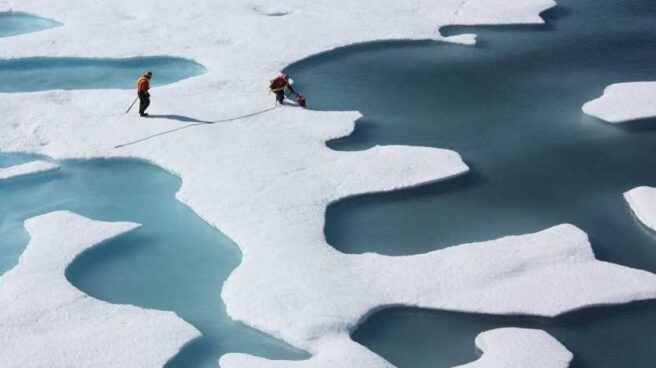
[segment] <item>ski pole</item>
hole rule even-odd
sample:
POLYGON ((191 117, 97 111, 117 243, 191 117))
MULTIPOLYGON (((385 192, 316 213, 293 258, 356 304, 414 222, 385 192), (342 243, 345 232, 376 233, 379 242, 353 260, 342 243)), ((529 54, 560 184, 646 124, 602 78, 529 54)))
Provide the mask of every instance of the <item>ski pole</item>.
POLYGON ((126 111, 125 113, 127 114, 131 109, 139 98, 138 95, 136 99, 135 97, 135 99, 126 111))

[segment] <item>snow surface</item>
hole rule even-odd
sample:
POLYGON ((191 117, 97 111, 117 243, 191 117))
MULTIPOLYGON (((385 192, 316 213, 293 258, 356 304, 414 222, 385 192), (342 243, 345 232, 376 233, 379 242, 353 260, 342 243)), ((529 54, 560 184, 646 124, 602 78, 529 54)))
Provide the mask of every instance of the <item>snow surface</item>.
POLYGON ((0 168, 0 181, 18 177, 30 175, 56 170, 60 167, 58 165, 52 162, 46 161, 33 161, 30 162, 5 168, 0 168))
POLYGON ((619 123, 646 118, 656 117, 656 82, 633 82, 629 83, 624 83, 612 84, 605 89, 602 96, 583 105, 582 109, 586 114, 594 116, 611 123, 619 123))
POLYGON ((573 357, 571 353, 555 339, 543 331, 539 330, 512 328, 502 328, 483 332, 476 337, 476 346, 485 354, 475 362, 463 365, 457 368, 518 368, 522 367, 541 368, 567 368, 573 357))
MULTIPOLYGON (((34 152, 57 158, 130 157, 151 161, 183 177, 178 198, 235 241, 243 251, 243 261, 226 282, 222 295, 231 317, 310 351, 314 357, 304 362, 271 361, 241 354, 223 356, 222 367, 391 367, 389 363, 350 339, 349 333, 372 312, 393 304, 489 313, 523 313, 550 316, 591 305, 626 302, 656 296, 656 275, 596 261, 584 232, 566 224, 536 234, 460 246, 413 257, 388 257, 374 254, 344 255, 326 243, 323 231, 326 206, 342 198, 370 192, 395 190, 432 182, 465 173, 468 169, 456 152, 424 147, 380 146, 358 152, 337 152, 326 147, 325 141, 351 134, 358 112, 316 112, 290 107, 272 109, 275 100, 268 92, 268 80, 288 64, 314 54, 353 43, 384 39, 441 39, 437 31, 443 25, 542 22, 537 13, 553 5, 551 0, 422 0, 369 2, 340 0, 282 0, 273 5, 264 0, 227 0, 223 2, 158 0, 131 1, 127 0, 4 0, 0 8, 14 8, 59 20, 64 26, 42 32, 0 40, 0 58, 43 56, 128 57, 143 55, 168 55, 192 58, 208 67, 207 74, 153 90, 153 104, 149 112, 170 117, 145 119, 123 114, 135 92, 114 90, 56 91, 0 96, 0 148, 4 151, 34 152), (175 119, 175 115, 213 121, 258 113, 247 118, 209 125, 192 125, 175 119), (156 135, 139 143, 115 147, 156 135)), ((83 326, 62 324, 50 344, 70 345, 63 337, 75 335, 83 326)), ((110 318, 105 309, 89 310, 78 318, 110 318)), ((152 338, 163 346, 161 356, 169 356, 166 343, 177 345, 179 341, 152 338)), ((124 356, 122 349, 107 344, 102 353, 124 356)), ((46 321, 36 321, 20 333, 28 334, 46 321)), ((28 285, 36 275, 20 274, 28 285)))
POLYGON ((631 209, 640 222, 652 230, 656 231, 656 188, 643 186, 632 189, 624 194, 624 197, 630 206, 631 209))
POLYGON ((540 13, 545 10, 557 5, 555 1, 551 0, 535 1, 527 1, 520 5, 517 1, 475 0, 461 0, 461 5, 453 15, 449 23, 455 25, 474 25, 489 24, 491 19, 495 19, 494 24, 541 24, 545 21, 540 17, 540 13))
POLYGON ((171 312, 152 311, 133 306, 109 304, 92 298, 72 286, 65 277, 65 269, 80 254, 99 243, 127 232, 139 226, 132 223, 107 223, 90 220, 70 212, 55 212, 27 220, 26 227, 32 237, 17 266, 0 277, 0 348, 1 366, 9 368, 48 367, 151 367, 162 366, 188 341, 200 335, 198 331, 171 312))

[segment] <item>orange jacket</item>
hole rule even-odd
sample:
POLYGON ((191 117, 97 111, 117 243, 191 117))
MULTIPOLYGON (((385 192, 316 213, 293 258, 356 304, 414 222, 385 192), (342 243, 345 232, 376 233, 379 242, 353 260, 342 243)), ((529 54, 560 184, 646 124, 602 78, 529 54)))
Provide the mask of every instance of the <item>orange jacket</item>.
POLYGON ((146 76, 141 76, 137 81, 137 90, 139 93, 143 93, 148 92, 148 91, 150 87, 149 80, 146 76))

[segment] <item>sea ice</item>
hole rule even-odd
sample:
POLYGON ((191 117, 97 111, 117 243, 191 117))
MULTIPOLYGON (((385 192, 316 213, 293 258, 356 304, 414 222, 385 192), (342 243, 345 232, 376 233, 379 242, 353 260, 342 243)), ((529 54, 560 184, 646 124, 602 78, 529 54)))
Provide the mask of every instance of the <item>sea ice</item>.
POLYGON ((645 118, 656 117, 656 82, 633 82, 629 83, 620 83, 611 85, 605 89, 602 96, 583 105, 582 109, 586 114, 594 116, 611 123, 620 123, 645 118))
MULTIPOLYGON (((437 29, 448 24, 541 23, 538 13, 554 4, 549 0, 424 0, 364 2, 342 0, 286 1, 279 7, 295 10, 284 16, 266 16, 262 13, 280 13, 278 7, 256 11, 262 0, 201 1, 145 0, 88 1, 10 0, 0 3, 0 9, 15 7, 61 21, 65 25, 48 31, 0 40, 0 58, 47 56, 112 57, 171 55, 188 57, 208 67, 207 74, 153 90, 152 112, 163 117, 144 120, 124 113, 134 93, 114 90, 52 91, 27 94, 0 95, 0 146, 3 151, 35 152, 57 158, 127 157, 148 160, 182 176, 183 184, 177 197, 239 245, 244 259, 226 283, 222 294, 230 316, 312 352, 313 358, 303 362, 272 361, 238 353, 221 358, 222 367, 392 367, 389 363, 350 339, 349 333, 368 315, 391 304, 490 313, 520 313, 550 316, 591 305, 627 302, 656 296, 656 275, 595 260, 585 233, 568 224, 538 233, 461 246, 411 257, 388 257, 375 254, 344 255, 326 243, 323 231, 326 206, 348 196, 378 191, 389 191, 447 179, 467 172, 467 166, 456 152, 423 147, 381 146, 358 152, 337 152, 326 147, 325 141, 350 134, 360 114, 353 112, 317 112, 289 107, 273 109, 273 97, 267 93, 267 81, 291 62, 337 47, 380 39, 440 39, 437 29), (245 117, 215 124, 188 124, 194 120, 212 121, 245 117)), ((151 325, 147 340, 142 330, 121 331, 120 339, 103 329, 97 354, 120 361, 138 349, 143 354, 131 361, 157 366, 197 333, 170 314, 102 303, 68 315, 69 321, 36 319, 39 303, 29 304, 35 294, 21 295, 25 298, 13 313, 31 320, 10 330, 16 336, 27 336, 25 346, 38 346, 31 338, 35 331, 50 330, 49 340, 28 361, 19 349, 3 351, 2 358, 38 366, 44 356, 70 348, 79 328, 78 321, 135 316, 131 313, 107 315, 108 308, 139 313, 141 323, 151 325)), ((99 224, 87 220, 43 232, 41 242, 68 237, 71 243, 95 244, 99 224)), ((0 287, 5 300, 21 292, 10 285, 39 285, 41 273, 14 272, 0 287)), ((56 302, 71 293, 69 286, 52 291, 51 298, 56 302)), ((79 355, 76 364, 93 366, 97 356, 79 355)), ((36 252, 40 260, 51 256, 47 249, 28 248, 26 255, 36 252)), ((17 320, 0 308, 0 319, 17 320)), ((90 304, 92 299, 75 294, 90 304)))
POLYGON ((52 162, 46 161, 33 161, 30 162, 5 168, 0 168, 0 181, 18 177, 31 175, 39 173, 47 172, 56 170, 60 167, 58 165, 52 162))
POLYGON ((544 331, 538 330, 514 328, 502 328, 483 332, 476 337, 476 346, 485 354, 475 362, 463 365, 456 368, 519 368, 523 367, 540 368, 568 368, 573 356, 564 346, 544 331))
POLYGON ((656 188, 643 186, 632 189, 624 194, 624 197, 630 206, 631 209, 640 222, 652 230, 656 231, 656 188))
POLYGON ((449 23, 455 25, 477 25, 494 23, 495 24, 538 24, 545 22, 540 16, 541 12, 556 5, 556 1, 550 0, 528 1, 519 6, 516 2, 500 0, 461 0, 461 5, 454 13, 449 23))

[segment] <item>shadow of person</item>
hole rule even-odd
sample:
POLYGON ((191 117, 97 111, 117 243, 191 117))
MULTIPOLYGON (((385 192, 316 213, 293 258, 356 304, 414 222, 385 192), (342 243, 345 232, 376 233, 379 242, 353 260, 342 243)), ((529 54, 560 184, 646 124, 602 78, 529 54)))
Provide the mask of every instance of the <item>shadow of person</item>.
POLYGON ((194 123, 207 124, 211 124, 212 122, 201 120, 186 116, 171 114, 151 114, 147 117, 152 118, 167 119, 172 120, 176 120, 181 122, 194 123))
POLYGON ((149 117, 175 120, 183 122, 192 123, 187 125, 164 131, 130 142, 118 145, 113 148, 119 148, 135 144, 157 137, 175 132, 195 126, 208 125, 220 123, 227 123, 263 114, 276 109, 275 107, 268 108, 247 114, 214 121, 206 121, 184 116, 171 114, 165 115, 149 115, 149 117))

